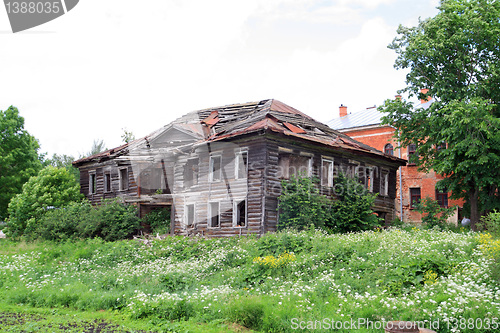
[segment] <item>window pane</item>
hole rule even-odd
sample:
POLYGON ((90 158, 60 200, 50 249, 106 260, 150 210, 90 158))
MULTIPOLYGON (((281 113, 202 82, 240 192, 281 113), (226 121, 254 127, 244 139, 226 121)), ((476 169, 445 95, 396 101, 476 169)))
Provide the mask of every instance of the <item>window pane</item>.
POLYGON ((386 144, 384 148, 384 152, 389 155, 393 155, 394 153, 393 149, 393 145, 389 143, 390 144, 386 144))
POLYGON ((237 155, 237 173, 236 178, 240 179, 241 178, 246 178, 247 176, 247 169, 248 159, 247 152, 241 152, 241 153, 237 155))
POLYGON ((247 201, 243 200, 239 202, 238 202, 236 206, 236 212, 235 210, 236 218, 236 225, 239 226, 246 226, 246 202, 247 201))
POLYGON ((410 207, 413 208, 414 208, 416 204, 420 202, 421 198, 420 188, 410 188, 410 207))
POLYGON ((220 226, 219 207, 219 203, 217 202, 214 202, 210 203, 209 215, 209 219, 210 227, 218 227, 220 226))
POLYGON ((186 224, 189 226, 193 225, 194 221, 194 204, 190 204, 186 206, 186 224))
POLYGON ((217 181, 221 180, 221 156, 211 156, 210 160, 211 180, 213 181, 217 181))

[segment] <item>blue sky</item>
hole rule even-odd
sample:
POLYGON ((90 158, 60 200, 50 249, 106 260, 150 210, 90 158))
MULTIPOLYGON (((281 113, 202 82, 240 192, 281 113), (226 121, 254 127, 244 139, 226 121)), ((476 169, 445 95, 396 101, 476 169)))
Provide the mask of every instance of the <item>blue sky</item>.
POLYGON ((120 145, 122 128, 132 131, 137 137, 144 136, 187 112, 213 106, 275 98, 325 122, 338 115, 338 105, 345 104, 352 113, 379 104, 404 86, 404 72, 393 69, 395 53, 386 47, 395 36, 398 24, 416 26, 419 17, 426 18, 436 15, 438 0, 336 0, 332 1, 278 0, 237 1, 233 0, 146 0, 142 2, 117 0, 82 0, 74 9, 56 20, 23 32, 12 35, 5 10, 0 9, 0 75, 0 110, 15 104, 26 119, 26 128, 41 142, 42 152, 77 155, 89 150, 94 139, 103 139, 109 148, 120 145))

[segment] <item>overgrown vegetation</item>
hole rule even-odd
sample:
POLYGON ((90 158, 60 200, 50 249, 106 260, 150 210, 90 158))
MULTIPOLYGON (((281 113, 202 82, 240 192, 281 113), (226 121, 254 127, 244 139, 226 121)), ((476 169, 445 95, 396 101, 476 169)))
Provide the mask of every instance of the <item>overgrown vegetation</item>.
MULTIPOLYGON (((328 235, 321 231, 285 232, 266 235, 258 239, 252 238, 211 239, 175 237, 143 243, 135 241, 105 242, 98 238, 85 241, 17 243, 0 239, 0 306, 30 306, 62 311, 67 308, 86 312, 108 310, 128 320, 149 324, 152 331, 209 331, 218 325, 237 325, 264 332, 294 332, 292 318, 302 321, 329 319, 339 321, 363 318, 370 320, 441 320, 441 332, 452 332, 446 326, 450 318, 492 320, 500 313, 500 289, 492 277, 490 252, 496 248, 496 239, 470 233, 443 232, 413 228, 409 231, 391 230, 328 235)), ((465 327, 453 332, 475 332, 465 327)), ((360 327, 359 332, 380 332, 360 327)), ((495 332, 491 329, 481 332, 495 332)))
POLYGON ((377 194, 370 193, 358 180, 340 173, 335 180, 334 192, 335 196, 333 200, 324 195, 320 194, 316 184, 319 180, 306 177, 297 177, 293 176, 288 180, 282 180, 283 193, 279 198, 279 220, 278 229, 292 228, 298 230, 303 230, 309 227, 316 228, 322 228, 332 232, 345 232, 370 230, 381 224, 372 209, 377 194))
POLYGON ((83 197, 73 175, 63 168, 57 168, 49 166, 40 171, 37 175, 30 178, 22 187, 22 192, 13 197, 8 206, 9 217, 8 222, 8 232, 11 237, 19 237, 26 233, 31 233, 33 229, 37 228, 40 219, 48 210, 62 208, 70 203, 80 201, 83 197))
POLYGON ((446 226, 448 218, 454 213, 455 207, 441 207, 437 201, 429 197, 425 197, 425 198, 415 205, 416 211, 422 214, 422 223, 428 228, 438 227, 442 228, 446 226))
POLYGON ((46 240, 63 241, 98 237, 106 241, 114 241, 129 238, 139 230, 140 226, 140 220, 137 216, 137 210, 134 206, 121 203, 119 200, 105 200, 99 206, 93 207, 88 201, 71 203, 63 208, 50 210, 38 219, 36 224, 32 224, 25 231, 24 236, 29 240, 41 239, 46 240))

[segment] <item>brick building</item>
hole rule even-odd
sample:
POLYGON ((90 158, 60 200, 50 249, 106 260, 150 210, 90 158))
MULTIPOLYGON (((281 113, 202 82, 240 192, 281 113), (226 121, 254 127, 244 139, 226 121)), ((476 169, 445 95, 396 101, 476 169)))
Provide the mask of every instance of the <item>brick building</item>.
MULTIPOLYGON (((339 117, 333 119, 327 123, 330 127, 351 137, 356 140, 382 151, 387 154, 408 160, 409 155, 414 154, 416 146, 412 145, 402 149, 398 149, 399 144, 393 136, 396 130, 391 126, 381 124, 381 118, 385 115, 373 107, 358 112, 348 113, 346 106, 341 105, 339 108, 339 117)), ((461 210, 463 206, 463 201, 449 199, 451 193, 445 193, 439 192, 436 188, 436 183, 443 177, 438 175, 432 170, 426 173, 418 171, 416 165, 410 163, 406 166, 399 167, 397 178, 397 188, 396 205, 400 218, 405 222, 421 222, 421 215, 413 209, 414 203, 428 196, 438 201, 441 206, 447 207, 456 206, 455 212, 449 219, 449 223, 457 223, 461 218, 461 210)), ((430 98, 427 100, 421 100, 421 104, 417 107, 426 108, 434 101, 430 98)))

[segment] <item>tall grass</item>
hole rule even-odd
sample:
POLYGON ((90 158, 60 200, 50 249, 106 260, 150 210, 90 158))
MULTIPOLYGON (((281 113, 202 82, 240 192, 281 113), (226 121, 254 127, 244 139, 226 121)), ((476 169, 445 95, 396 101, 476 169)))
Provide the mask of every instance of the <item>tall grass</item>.
MULTIPOLYGON (((225 239, 212 239, 173 237, 145 244, 135 241, 105 242, 99 239, 58 243, 14 243, 2 239, 0 243, 0 302, 40 307, 67 308, 89 311, 100 310, 115 310, 130 318, 148 319, 162 325, 183 327, 187 323, 233 323, 262 332, 295 332, 293 324, 301 321, 304 325, 325 320, 332 322, 350 320, 388 321, 395 320, 441 321, 440 332, 474 332, 471 328, 455 329, 453 319, 495 319, 500 312, 500 291, 497 282, 491 278, 491 260, 486 242, 495 240, 473 234, 414 229, 407 231, 397 230, 330 235, 317 231, 296 232, 286 231, 258 238, 248 237, 225 239)), ((358 331, 380 332, 375 328, 365 327, 358 331)))

